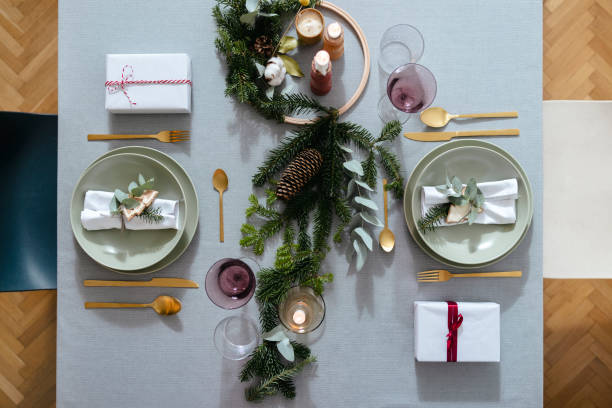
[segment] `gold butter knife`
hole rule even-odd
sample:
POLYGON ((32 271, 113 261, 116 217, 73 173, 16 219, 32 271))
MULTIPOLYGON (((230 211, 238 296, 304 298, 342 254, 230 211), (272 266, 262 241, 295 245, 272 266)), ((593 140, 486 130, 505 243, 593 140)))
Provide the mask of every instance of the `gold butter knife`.
POLYGON ((121 281, 105 280, 84 280, 84 286, 89 287, 165 287, 188 288, 199 288, 199 284, 194 281, 180 278, 153 278, 147 281, 127 281, 119 280, 121 281))
POLYGON ((418 141, 425 141, 429 142, 436 141, 447 141, 455 137, 487 136, 518 136, 520 133, 519 129, 504 129, 500 130, 491 130, 469 131, 456 131, 434 132, 407 132, 403 134, 406 138, 418 141))

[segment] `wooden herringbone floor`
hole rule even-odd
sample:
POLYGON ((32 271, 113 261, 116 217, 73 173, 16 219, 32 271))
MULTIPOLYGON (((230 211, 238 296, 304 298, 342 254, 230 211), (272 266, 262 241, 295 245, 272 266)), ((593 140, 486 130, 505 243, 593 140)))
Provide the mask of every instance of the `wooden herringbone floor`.
MULTIPOLYGON (((545 407, 612 407, 612 281, 544 280, 545 407)), ((612 0, 544 0, 544 99, 612 99, 612 0)), ((55 406, 55 363, 56 291, 0 293, 0 408, 29 407, 42 408, 55 406)), ((57 0, 0 0, 0 109, 47 113, 57 113, 57 0)))
POLYGON ((543 78, 544 88, 543 99, 612 99, 612 0, 545 0, 543 12, 544 16, 544 74, 543 78))

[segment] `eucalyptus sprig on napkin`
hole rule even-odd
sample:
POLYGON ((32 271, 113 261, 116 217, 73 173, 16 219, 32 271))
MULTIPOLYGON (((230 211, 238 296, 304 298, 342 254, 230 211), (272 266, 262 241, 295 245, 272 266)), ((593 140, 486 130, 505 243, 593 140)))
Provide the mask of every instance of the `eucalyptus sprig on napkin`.
POLYGON ((158 192, 154 190, 154 178, 145 179, 144 175, 138 174, 138 182, 134 181, 130 182, 128 186, 129 194, 124 192, 120 189, 115 189, 114 195, 109 205, 109 209, 111 214, 115 215, 123 213, 129 221, 135 216, 139 216, 152 223, 159 223, 163 218, 161 212, 158 208, 154 209, 150 207, 157 196, 158 192))
POLYGON ((450 181, 447 175, 446 184, 436 186, 436 189, 447 196, 449 203, 440 204, 431 208, 424 217, 419 220, 418 225, 419 229, 424 233, 435 230, 441 223, 443 219, 449 224, 457 223, 467 221, 468 225, 472 225, 475 221, 479 213, 482 213, 482 206, 485 200, 484 195, 478 187, 475 179, 471 178, 465 186, 456 175, 450 181))

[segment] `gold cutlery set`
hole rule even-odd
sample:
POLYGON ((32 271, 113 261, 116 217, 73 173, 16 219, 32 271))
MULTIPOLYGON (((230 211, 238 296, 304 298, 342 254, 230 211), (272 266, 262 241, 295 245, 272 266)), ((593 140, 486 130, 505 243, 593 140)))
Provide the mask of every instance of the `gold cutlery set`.
MULTIPOLYGON (((429 142, 438 141, 447 141, 457 137, 499 136, 519 136, 520 132, 519 129, 502 129, 500 130, 453 131, 441 132, 408 132, 404 133, 405 137, 412 140, 429 142)), ((421 112, 420 118, 423 123, 432 128, 440 128, 446 126, 450 120, 458 118, 465 118, 469 119, 480 118, 514 118, 518 117, 518 112, 503 112, 470 114, 450 114, 442 108, 438 107, 432 107, 421 112)))
MULTIPOLYGON (((199 284, 191 280, 179 278, 153 278, 147 281, 101 280, 86 280, 83 282, 85 287, 157 287, 180 288, 199 288, 199 284)), ((152 308, 160 315, 170 315, 178 313, 181 309, 181 304, 180 300, 174 297, 165 295, 160 295, 153 302, 144 304, 111 302, 85 302, 85 309, 104 308, 152 308)))

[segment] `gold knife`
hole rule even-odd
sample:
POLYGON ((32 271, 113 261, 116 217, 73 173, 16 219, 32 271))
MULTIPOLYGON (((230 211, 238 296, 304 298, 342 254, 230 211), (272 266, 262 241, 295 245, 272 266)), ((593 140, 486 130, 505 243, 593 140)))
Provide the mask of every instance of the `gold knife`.
POLYGON ((84 286, 89 287, 165 287, 188 288, 199 288, 198 283, 190 280, 179 278, 152 278, 151 280, 145 281, 131 281, 93 280, 84 280, 84 286))
POLYGON ((435 132, 408 132, 403 134, 406 138, 418 141, 425 141, 429 142, 434 141, 447 141, 455 137, 485 136, 518 136, 520 133, 519 129, 504 129, 500 130, 491 130, 469 131, 457 131, 435 132))

